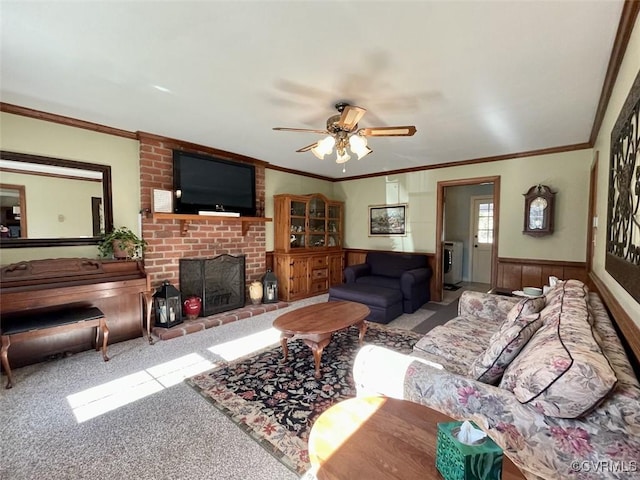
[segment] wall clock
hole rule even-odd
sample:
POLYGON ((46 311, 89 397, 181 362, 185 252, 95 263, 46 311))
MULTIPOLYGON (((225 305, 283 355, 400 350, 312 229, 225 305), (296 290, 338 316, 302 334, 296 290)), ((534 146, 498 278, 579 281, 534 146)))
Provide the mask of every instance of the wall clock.
POLYGON ((554 202, 555 194, 548 186, 539 184, 533 186, 525 193, 524 226, 523 234, 534 236, 543 236, 552 234, 554 226, 554 202))

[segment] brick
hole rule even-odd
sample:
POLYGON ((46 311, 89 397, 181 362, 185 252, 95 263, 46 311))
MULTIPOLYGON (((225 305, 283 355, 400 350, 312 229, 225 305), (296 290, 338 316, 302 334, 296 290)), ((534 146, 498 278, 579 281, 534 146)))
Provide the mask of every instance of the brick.
POLYGON ((171 149, 167 148, 164 146, 153 146, 153 152, 157 154, 172 157, 173 154, 171 149))
POLYGON ((198 331, 203 331, 205 328, 204 322, 194 321, 192 322, 186 322, 183 324, 183 328, 185 332, 185 334, 194 333, 198 331))
POLYGON ((160 327, 154 328, 154 332, 158 330, 158 336, 163 340, 169 340, 175 338, 181 337, 187 335, 184 329, 176 326, 168 329, 163 329, 160 327))
POLYGON ((231 323, 238 320, 239 318, 236 317, 236 315, 227 315, 229 316, 222 317, 218 320, 220 325, 225 325, 223 324, 231 323))

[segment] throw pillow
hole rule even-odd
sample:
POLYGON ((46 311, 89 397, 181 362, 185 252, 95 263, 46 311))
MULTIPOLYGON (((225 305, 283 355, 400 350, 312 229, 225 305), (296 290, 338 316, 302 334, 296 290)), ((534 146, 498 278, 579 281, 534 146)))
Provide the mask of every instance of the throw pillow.
POLYGON ((545 306, 545 297, 536 297, 534 298, 524 298, 514 305, 507 315, 507 319, 505 320, 505 324, 512 324, 518 320, 519 318, 540 312, 545 306))
POLYGON ((511 323, 505 322, 501 327, 492 337, 488 348, 474 360, 469 371, 470 376, 484 383, 496 384, 502 376, 507 367, 540 327, 542 323, 539 312, 525 316, 521 316, 511 323))

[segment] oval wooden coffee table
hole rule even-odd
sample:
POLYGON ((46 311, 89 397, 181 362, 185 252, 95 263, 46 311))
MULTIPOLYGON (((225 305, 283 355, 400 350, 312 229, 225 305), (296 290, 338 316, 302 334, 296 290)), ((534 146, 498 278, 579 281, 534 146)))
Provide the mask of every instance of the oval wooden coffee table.
MULTIPOLYGON (((337 403, 319 416, 311 429, 308 446, 310 462, 318 480, 348 480, 356 478, 383 480, 428 479, 443 479, 436 466, 437 423, 455 421, 446 415, 414 402, 382 397, 359 397, 337 403)), ((502 480, 526 479, 520 471, 504 454, 502 480)))
POLYGON ((346 301, 334 301, 310 305, 283 314, 274 321, 273 327, 281 331, 281 343, 285 362, 288 356, 288 348, 287 343, 290 338, 299 338, 312 349, 315 365, 315 377, 320 378, 320 363, 323 350, 329 343, 333 333, 355 325, 359 327, 359 342, 362 343, 366 330, 365 318, 371 313, 367 305, 346 301))

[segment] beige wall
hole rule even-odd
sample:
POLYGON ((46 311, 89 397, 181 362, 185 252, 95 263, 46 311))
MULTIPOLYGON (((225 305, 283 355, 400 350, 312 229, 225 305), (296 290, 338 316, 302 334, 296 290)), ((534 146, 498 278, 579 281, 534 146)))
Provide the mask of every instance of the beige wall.
POLYGON ((604 119, 593 150, 599 153, 597 192, 597 213, 599 226, 596 236, 596 244, 594 257, 593 270, 596 274, 610 290, 624 309, 640 328, 640 304, 633 299, 605 270, 605 251, 607 216, 608 171, 610 163, 610 138, 611 132, 635 78, 640 70, 640 15, 636 21, 617 79, 604 119))
MULTIPOLYGON (((138 232, 138 213, 140 209, 139 151, 137 140, 124 138, 6 113, 0 113, 0 148, 4 150, 108 165, 112 168, 112 184, 114 223, 116 227, 124 225, 138 232)), ((83 256, 97 257, 97 247, 57 247, 55 248, 33 248, 1 249, 0 254, 0 264, 6 264, 24 260, 42 258, 83 256)))
POLYGON ((437 183, 441 181, 492 176, 501 176, 499 256, 508 257, 573 261, 585 261, 586 247, 586 234, 589 169, 592 156, 591 150, 578 151, 430 170, 335 183, 335 197, 346 201, 346 226, 345 245, 350 248, 379 249, 406 251, 436 252, 436 223, 437 183), (523 194, 533 185, 539 183, 548 185, 557 193, 554 235, 536 238, 522 234, 524 207, 523 194), (388 204, 408 203, 408 232, 406 237, 378 238, 368 238, 368 205, 388 204))

